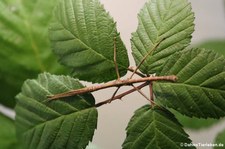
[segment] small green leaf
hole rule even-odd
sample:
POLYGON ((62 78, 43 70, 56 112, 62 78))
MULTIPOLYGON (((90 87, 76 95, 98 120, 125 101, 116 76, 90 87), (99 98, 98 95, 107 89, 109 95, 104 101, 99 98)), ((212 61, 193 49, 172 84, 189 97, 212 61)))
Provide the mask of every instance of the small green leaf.
MULTIPOLYGON (((134 115, 131 119, 128 125, 127 130, 127 137, 124 143, 123 144, 123 149, 179 149, 186 148, 181 145, 184 143, 191 143, 191 141, 188 137, 188 136, 184 131, 181 126, 172 113, 171 114, 168 110, 157 107, 150 107, 150 105, 146 105, 136 111, 134 115)), ((191 147, 189 148, 193 148, 195 147, 191 147)))
POLYGON ((18 149, 20 148, 20 144, 19 146, 16 136, 16 134, 14 122, 13 120, 5 116, 0 113, 0 148, 3 149, 18 149))
POLYGON ((225 130, 223 130, 223 131, 219 133, 215 139, 215 144, 216 144, 219 146, 215 146, 214 149, 221 149, 225 147, 225 130))
POLYGON ((170 57, 170 58, 164 65, 160 75, 176 75, 178 78, 177 82, 173 83, 165 82, 160 82, 154 83, 154 92, 158 101, 165 106, 172 108, 183 114, 191 117, 193 116, 201 118, 219 118, 225 116, 225 58, 216 52, 204 49, 193 49, 179 52, 170 57))
POLYGON ((6 106, 11 107, 15 107, 15 102, 14 97, 19 93, 22 83, 28 78, 32 78, 37 77, 37 74, 41 72, 46 71, 54 73, 60 73, 64 72, 58 63, 52 52, 50 48, 50 43, 48 37, 48 26, 50 19, 51 21, 53 7, 55 6, 55 0, 36 0, 32 1, 22 0, 19 1, 15 0, 0 0, 0 48, 1 46, 0 55, 0 77, 1 87, 0 102, 6 106))
POLYGON ((92 139, 95 130, 97 126, 97 111, 95 107, 94 108, 95 100, 91 94, 85 94, 54 101, 47 101, 47 95, 51 95, 76 89, 84 87, 76 80, 67 76, 56 76, 45 73, 40 75, 37 80, 27 80, 22 87, 22 91, 17 97, 18 101, 15 109, 16 111, 16 120, 17 132, 18 136, 27 148, 31 149, 35 148, 38 149, 61 148, 85 148, 92 139))
POLYGON ((139 14, 138 17, 139 22, 137 31, 132 34, 132 38, 131 40, 133 55, 137 66, 146 54, 160 41, 165 38, 165 40, 160 43, 160 46, 154 51, 152 55, 148 56, 144 63, 141 65, 140 69, 143 73, 147 74, 158 73, 160 68, 169 57, 172 54, 178 51, 182 50, 189 45, 191 39, 191 35, 194 30, 194 23, 193 25, 194 17, 193 12, 191 12, 191 7, 190 3, 186 0, 149 0, 144 6, 144 7, 139 14))
POLYGON ((118 78, 117 77, 114 64, 114 39, 116 36, 116 46, 117 62, 121 76, 125 75, 127 71, 127 67, 129 66, 128 58, 126 49, 123 43, 120 38, 120 36, 116 29, 116 25, 114 21, 104 9, 98 0, 61 0, 54 12, 55 18, 54 22, 50 25, 50 38, 54 52, 59 56, 60 63, 73 69, 74 76, 80 79, 88 81, 97 82, 103 82, 118 78))

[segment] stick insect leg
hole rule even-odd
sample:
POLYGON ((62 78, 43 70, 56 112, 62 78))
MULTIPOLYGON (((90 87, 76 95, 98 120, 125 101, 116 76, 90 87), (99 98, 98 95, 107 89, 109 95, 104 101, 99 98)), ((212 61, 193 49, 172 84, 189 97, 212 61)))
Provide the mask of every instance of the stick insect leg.
POLYGON ((120 88, 121 87, 117 87, 116 91, 114 92, 111 98, 108 102, 109 103, 111 103, 114 98, 119 90, 120 88))
POLYGON ((138 88, 132 84, 132 87, 142 95, 143 97, 149 101, 151 100, 138 88))
POLYGON ((151 105, 155 105, 154 99, 153 88, 153 84, 152 81, 149 85, 150 99, 150 101, 151 105))
POLYGON ((116 37, 114 37, 114 63, 117 76, 117 80, 120 80, 120 76, 118 68, 117 59, 116 46, 116 37))
POLYGON ((151 53, 157 49, 161 42, 165 40, 167 38, 164 38, 157 43, 156 44, 153 48, 149 50, 145 56, 144 56, 139 64, 135 69, 130 77, 130 79, 131 79, 140 67, 151 53))

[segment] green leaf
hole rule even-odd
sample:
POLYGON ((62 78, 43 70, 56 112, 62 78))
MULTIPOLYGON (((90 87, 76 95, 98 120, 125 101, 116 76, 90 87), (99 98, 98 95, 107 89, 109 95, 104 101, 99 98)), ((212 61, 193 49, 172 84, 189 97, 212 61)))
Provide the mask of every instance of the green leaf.
POLYGON ((225 40, 209 40, 211 41, 206 41, 197 45, 197 47, 201 47, 202 48, 214 50, 220 54, 224 55, 225 57, 225 40))
POLYGON ((0 91, 1 89, 0 102, 9 107, 14 107, 15 103, 14 96, 19 93, 22 83, 28 78, 32 78, 36 77, 39 72, 48 71, 54 73, 61 73, 65 71, 60 67, 51 51, 50 47, 50 43, 48 37, 48 24, 51 19, 52 15, 52 11, 55 4, 55 0, 35 0, 31 1, 23 0, 19 1, 11 0, 0 1, 0 48, 1 46, 0 55, 0 80, 1 84, 0 91))
POLYGON ((116 29, 116 24, 113 20, 105 10, 98 0, 62 0, 57 6, 54 12, 55 18, 54 22, 50 25, 50 38, 54 52, 59 56, 60 63, 73 69, 74 76, 80 79, 88 81, 97 82, 102 82, 111 80, 117 78, 113 58, 114 60, 114 39, 116 36, 116 48, 117 62, 121 76, 125 75, 127 71, 127 67, 129 66, 128 58, 126 49, 121 39, 119 34, 116 29))
POLYGON ((215 139, 215 144, 219 145, 217 146, 215 146, 214 149, 220 149, 225 147, 225 130, 223 130, 223 131, 219 133, 215 139))
MULTIPOLYGON (((181 145, 184 143, 191 143, 191 141, 188 137, 188 136, 184 131, 181 126, 172 113, 171 114, 168 110, 158 107, 150 107, 150 105, 146 105, 136 111, 134 115, 131 119, 128 125, 127 130, 127 137, 124 143, 123 144, 123 149, 176 149, 186 148, 181 145)), ((189 148, 193 148, 195 147, 191 147, 189 148)))
POLYGON ((176 75, 178 78, 177 82, 173 83, 165 82, 160 82, 154 83, 154 92, 158 101, 165 106, 167 106, 176 110, 181 113, 190 117, 194 116, 204 118, 219 118, 225 116, 225 58, 219 54, 213 51, 202 49, 193 49, 179 52, 170 57, 170 58, 164 65, 160 75, 176 75))
POLYGON ((18 136, 27 148, 31 149, 35 148, 39 149, 58 148, 85 148, 92 139, 95 130, 97 126, 97 111, 95 107, 95 100, 91 94, 87 94, 70 97, 64 99, 53 101, 47 101, 47 95, 51 95, 72 90, 77 89, 84 87, 77 80, 67 76, 56 76, 45 73, 40 75, 37 80, 27 80, 22 87, 22 91, 17 97, 18 101, 15 109, 16 111, 16 120, 17 132, 18 136))
POLYGON ((140 69, 143 73, 147 74, 158 73, 160 68, 169 57, 172 54, 178 51, 182 50, 189 45, 191 39, 191 35, 194 30, 194 26, 193 22, 195 17, 191 11, 191 7, 190 3, 186 0, 149 0, 144 6, 144 7, 140 12, 138 16, 139 23, 138 26, 137 31, 132 34, 131 45, 132 43, 132 52, 137 66, 140 63, 144 56, 159 42, 165 38, 156 50, 154 50, 152 55, 148 56, 144 63, 141 65, 140 69))

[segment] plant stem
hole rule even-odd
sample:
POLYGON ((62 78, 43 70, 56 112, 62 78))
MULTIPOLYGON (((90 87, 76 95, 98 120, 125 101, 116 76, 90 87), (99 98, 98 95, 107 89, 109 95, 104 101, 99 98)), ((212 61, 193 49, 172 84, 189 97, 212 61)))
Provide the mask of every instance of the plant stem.
POLYGON ((177 80, 177 77, 173 75, 169 76, 153 76, 141 78, 133 79, 118 80, 114 81, 108 82, 104 84, 93 86, 83 88, 62 93, 54 95, 47 96, 49 100, 57 99, 61 98, 68 97, 76 95, 81 94, 92 92, 103 89, 113 87, 118 87, 127 85, 131 85, 135 83, 137 83, 149 81, 173 81, 173 82, 177 80))

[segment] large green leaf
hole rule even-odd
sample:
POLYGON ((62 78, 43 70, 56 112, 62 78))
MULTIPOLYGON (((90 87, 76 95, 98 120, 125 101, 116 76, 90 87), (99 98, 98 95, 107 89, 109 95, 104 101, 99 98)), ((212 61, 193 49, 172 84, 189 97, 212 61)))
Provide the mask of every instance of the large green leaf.
POLYGON ((148 56, 144 63, 141 65, 140 69, 144 74, 158 73, 160 68, 168 58, 169 56, 177 51, 183 50, 185 47, 189 45, 191 39, 191 35, 194 30, 194 23, 193 25, 194 17, 191 11, 191 5, 185 0, 149 0, 144 6, 144 7, 139 14, 138 17, 139 22, 137 31, 132 34, 132 39, 131 39, 133 55, 137 65, 138 65, 145 55, 159 42, 165 38, 160 45, 153 53, 152 55, 148 56))
POLYGON ((110 81, 108 80, 116 79, 116 73, 114 63, 114 39, 116 36, 116 43, 117 61, 121 77, 127 72, 127 68, 129 65, 126 49, 123 43, 120 38, 120 36, 116 29, 116 25, 114 21, 104 9, 98 0, 62 0, 55 9, 54 13, 55 17, 55 21, 51 24, 50 31, 50 37, 52 44, 53 50, 59 57, 61 63, 73 69, 74 76, 86 81, 99 82, 110 81))
POLYGON ((13 120, 5 116, 0 113, 0 148, 3 149, 16 149, 20 148, 20 147, 17 140, 16 135, 15 127, 14 122, 13 120))
POLYGON ((213 51, 202 49, 192 49, 181 52, 175 54, 166 62, 160 75, 167 75, 171 74, 175 75, 179 78, 176 83, 172 83, 160 82, 154 83, 154 92, 158 101, 162 104, 172 108, 176 110, 185 115, 192 117, 192 116, 206 118, 210 117, 213 118, 219 118, 225 116, 225 58, 219 54, 213 51))
MULTIPOLYGON (((146 105, 136 111, 134 115, 130 121, 127 128, 127 137, 124 143, 123 144, 123 149, 177 149, 186 148, 182 145, 185 143, 189 144, 191 141, 188 137, 188 136, 184 131, 181 126, 172 113, 171 114, 168 110, 158 107, 150 107, 150 105, 146 105)), ((193 148, 195 147, 191 147, 189 148, 193 148)))
POLYGON ((219 146, 215 146, 214 149, 220 149, 225 148, 225 130, 223 130, 223 131, 219 133, 215 139, 215 142, 213 142, 219 146))
POLYGON ((97 111, 95 107, 94 108, 95 101, 92 95, 88 94, 80 95, 59 100, 55 101, 51 101, 47 102, 47 95, 51 95, 67 91, 74 89, 78 89, 84 87, 75 79, 71 78, 67 76, 56 76, 45 73, 40 75, 37 80, 27 80, 24 84, 22 88, 22 92, 17 96, 18 100, 16 107, 16 120, 17 132, 18 136, 27 148, 34 149, 32 148, 40 149, 59 148, 57 149, 66 148, 76 148, 80 149, 86 147, 89 141, 91 141, 95 130, 97 126, 97 111))
POLYGON ((52 15, 52 11, 55 4, 55 0, 34 0, 30 1, 24 0, 19 1, 13 0, 0 0, 0 48, 0 76, 1 88, 0 86, 1 93, 0 98, 0 102, 9 107, 13 107, 15 104, 14 96, 19 92, 21 86, 25 79, 30 78, 36 77, 39 72, 48 71, 54 73, 59 73, 63 72, 52 53, 50 47, 50 43, 48 37, 48 25, 52 15))

